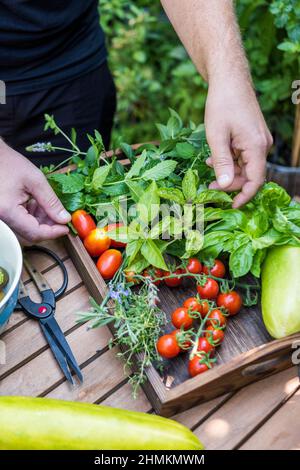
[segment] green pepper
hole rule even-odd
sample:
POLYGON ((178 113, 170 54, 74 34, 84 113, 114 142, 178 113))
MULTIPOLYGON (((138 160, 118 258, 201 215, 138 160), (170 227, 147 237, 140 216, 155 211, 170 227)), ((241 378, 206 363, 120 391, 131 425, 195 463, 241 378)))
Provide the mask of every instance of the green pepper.
POLYGON ((4 268, 0 267, 0 290, 4 288, 7 284, 9 280, 9 277, 7 272, 4 268))
POLYGON ((264 322, 267 329, 271 336, 275 338, 281 338, 300 331, 300 247, 280 246, 274 248, 269 251, 263 266, 262 273, 262 313, 264 322))

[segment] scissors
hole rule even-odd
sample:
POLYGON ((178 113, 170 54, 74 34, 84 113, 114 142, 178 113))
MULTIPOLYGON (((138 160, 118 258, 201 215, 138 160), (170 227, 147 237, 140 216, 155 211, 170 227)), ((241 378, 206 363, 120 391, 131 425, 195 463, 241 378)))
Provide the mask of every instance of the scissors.
POLYGON ((54 316, 56 304, 56 300, 61 297, 67 288, 68 280, 68 276, 66 268, 62 260, 52 251, 45 247, 39 246, 24 247, 24 264, 27 270, 41 295, 41 303, 36 303, 30 299, 28 290, 21 280, 20 283, 18 303, 16 308, 23 310, 26 315, 38 321, 45 337, 55 357, 65 376, 70 383, 74 384, 74 380, 71 371, 75 372, 80 382, 84 380, 77 362, 63 333, 54 316), (27 252, 40 252, 49 256, 56 261, 62 272, 63 276, 63 283, 55 293, 48 284, 46 280, 31 263, 26 255, 27 252))

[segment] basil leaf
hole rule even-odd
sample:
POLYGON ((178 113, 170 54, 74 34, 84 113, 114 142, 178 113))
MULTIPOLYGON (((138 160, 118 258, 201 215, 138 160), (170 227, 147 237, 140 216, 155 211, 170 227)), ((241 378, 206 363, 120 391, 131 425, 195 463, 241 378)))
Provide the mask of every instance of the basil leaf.
POLYGON ((264 185, 254 198, 252 202, 255 204, 260 205, 270 214, 271 214, 275 211, 277 207, 284 207, 289 205, 291 198, 286 191, 282 187, 277 184, 273 182, 269 182, 264 185))
POLYGON ((260 209, 259 209, 255 211, 254 212, 251 217, 248 221, 245 230, 250 236, 257 238, 264 234, 268 229, 269 227, 269 218, 267 214, 264 210, 260 209))
POLYGON ((160 208, 159 203, 160 205, 160 199, 157 190, 157 185, 155 181, 153 181, 146 190, 141 197, 137 205, 137 211, 139 220, 147 225, 151 221, 156 217, 158 213, 160 208))
POLYGON ((263 249, 261 250, 257 250, 254 255, 252 265, 250 271, 253 275, 254 276, 258 278, 260 277, 261 269, 261 267, 267 253, 267 249, 263 249))
POLYGON ((158 195, 162 198, 168 200, 173 201, 179 204, 183 205, 185 201, 182 193, 179 189, 175 188, 168 188, 162 187, 164 188, 158 188, 158 195))
POLYGON ((185 251, 185 247, 186 243, 185 239, 179 239, 174 241, 173 241, 167 246, 166 251, 167 254, 181 258, 184 255, 185 251))
POLYGON ((186 238, 185 253, 183 256, 184 260, 192 256, 197 254, 201 249, 203 246, 204 240, 203 236, 200 231, 196 230, 189 230, 186 235, 186 238))
POLYGON ((230 209, 226 210, 223 210, 220 215, 221 220, 209 225, 208 230, 214 230, 212 231, 223 230, 234 230, 238 228, 242 228, 246 226, 247 222, 247 218, 245 214, 241 211, 236 209, 230 209))
POLYGON ((147 152, 145 149, 140 156, 136 158, 136 159, 130 169, 126 175, 125 180, 129 179, 139 175, 143 167, 144 167, 147 156, 147 152))
POLYGON ((196 197, 196 198, 194 202, 197 203, 201 204, 212 203, 223 204, 221 203, 231 204, 232 202, 232 198, 226 192, 217 190, 212 190, 208 189, 203 191, 196 197))
POLYGON ((286 234, 292 234, 298 236, 300 236, 300 227, 288 220, 287 216, 281 211, 279 207, 277 207, 272 221, 273 221, 274 228, 279 232, 286 234))
POLYGON ((278 243, 282 236, 282 234, 273 228, 270 228, 265 234, 258 238, 253 239, 252 244, 253 244, 253 248, 256 250, 267 248, 273 245, 278 243))
POLYGON ((126 271, 132 271, 137 274, 141 272, 145 269, 150 265, 150 262, 140 253, 138 253, 136 257, 132 263, 126 268, 126 271))
POLYGON ((106 165, 100 167, 95 170, 93 176, 92 181, 92 185, 93 189, 97 190, 102 188, 103 185, 106 180, 111 169, 111 165, 106 165))
POLYGON ((173 160, 166 160, 159 163, 153 167, 147 170, 142 174, 142 178, 146 180, 152 180, 157 181, 168 177, 175 169, 177 165, 177 162, 173 160))
POLYGON ((230 255, 229 262, 229 267, 232 274, 234 278, 238 278, 248 273, 252 265, 254 253, 253 247, 251 242, 247 242, 249 243, 240 246, 230 255))
POLYGON ((165 262, 161 252, 160 250, 153 240, 149 239, 143 243, 141 250, 141 252, 144 257, 148 262, 150 264, 160 269, 167 270, 169 270, 168 269, 165 262))
POLYGON ((193 201, 195 198, 197 194, 196 176, 192 169, 188 169, 183 179, 182 184, 182 190, 186 200, 189 201, 193 201))

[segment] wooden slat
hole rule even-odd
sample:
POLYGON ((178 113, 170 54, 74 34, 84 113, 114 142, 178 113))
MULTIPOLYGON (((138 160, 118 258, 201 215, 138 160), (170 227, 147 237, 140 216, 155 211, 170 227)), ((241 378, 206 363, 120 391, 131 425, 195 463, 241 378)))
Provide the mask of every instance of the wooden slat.
MULTIPOLYGON (((22 395, 37 396, 46 393, 59 382, 65 379, 50 349, 48 349, 35 358, 25 364, 22 368, 17 370, 5 378, 0 383, 0 395, 22 395)), ((67 339, 76 359, 80 365, 93 357, 97 351, 102 349, 107 345, 111 335, 107 328, 96 329, 88 331, 86 325, 82 325, 81 327, 67 335, 67 339)))
POLYGON ((100 403, 103 405, 131 410, 145 412, 149 412, 151 409, 151 405, 147 398, 142 390, 140 390, 136 398, 134 400, 132 393, 132 389, 131 384, 127 383, 117 390, 104 400, 100 403))
MULTIPOLYGON (((68 272, 69 278, 68 287, 64 295, 74 288, 82 283, 82 281, 71 260, 69 258, 65 263, 68 272)), ((62 275, 59 267, 57 266, 52 269, 44 274, 44 275, 51 287, 55 290, 59 288, 62 282, 62 275)), ((11 317, 8 324, 3 336, 7 335, 10 330, 20 324, 22 324, 30 319, 21 311, 15 311, 11 317)), ((31 282, 26 285, 28 289, 30 295, 34 301, 39 301, 39 296, 34 284, 31 282)))
POLYGON ((249 440, 248 439, 240 449, 247 450, 261 449, 268 450, 300 450, 300 389, 262 426, 249 440))
POLYGON ((215 413, 201 425, 195 429, 195 433, 203 442, 207 449, 216 449, 221 450, 232 449, 236 447, 268 417, 274 410, 288 399, 295 391, 299 385, 299 380, 297 376, 296 368, 291 368, 283 372, 253 384, 239 391, 215 413))
MULTIPOLYGON (((10 331, 5 337, 7 363, 4 365, 0 365, 0 379, 21 364, 27 361, 33 356, 38 354, 43 348, 47 347, 47 343, 43 334, 37 321, 30 320, 19 327, 10 331)), ((60 300, 57 304, 56 314, 55 316, 61 328, 64 333, 76 325, 76 312, 85 310, 89 308, 89 300, 87 291, 85 287, 81 287, 60 300)))
MULTIPOLYGON (((34 265, 40 272, 44 272, 50 268, 55 265, 55 261, 46 255, 42 253, 38 253, 32 252, 30 255, 30 260, 34 265)), ((63 239, 59 239, 57 240, 50 240, 46 242, 41 243, 41 246, 44 246, 55 252, 60 258, 65 259, 69 256, 65 248, 63 239)), ((23 281, 28 281, 29 277, 28 273, 24 270, 24 274, 22 277, 23 281)))

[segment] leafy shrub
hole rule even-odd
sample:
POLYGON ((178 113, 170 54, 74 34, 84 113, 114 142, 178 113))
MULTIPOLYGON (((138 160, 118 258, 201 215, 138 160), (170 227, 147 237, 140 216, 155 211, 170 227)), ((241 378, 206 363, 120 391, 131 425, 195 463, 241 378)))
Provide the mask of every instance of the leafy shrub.
MULTIPOLYGON (((207 89, 207 85, 197 72, 164 14, 160 3, 147 0, 132 1, 126 0, 100 0, 101 23, 106 33, 110 64, 117 84, 119 104, 115 132, 121 134, 126 141, 134 142, 151 140, 153 136, 153 122, 166 121, 169 107, 176 109, 184 120, 202 121, 207 89)), ((245 47, 249 59, 254 82, 261 105, 277 143, 277 157, 285 151, 288 157, 293 129, 294 109, 291 99, 291 84, 299 75, 300 29, 300 0, 238 0, 236 7, 245 47)))

